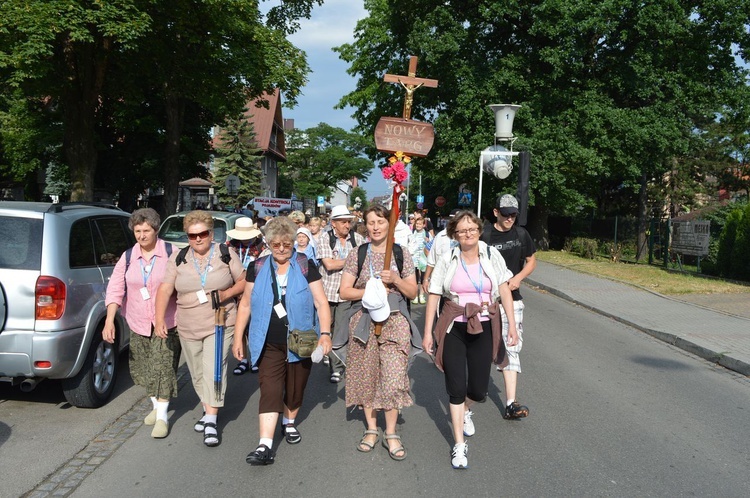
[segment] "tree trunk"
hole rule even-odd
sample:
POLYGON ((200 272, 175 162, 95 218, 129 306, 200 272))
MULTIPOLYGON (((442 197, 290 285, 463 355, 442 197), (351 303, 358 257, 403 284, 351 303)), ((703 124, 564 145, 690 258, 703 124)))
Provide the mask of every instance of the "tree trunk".
POLYGON ((69 167, 71 183, 71 201, 94 201, 94 178, 97 166, 98 155, 96 145, 96 116, 103 88, 111 41, 105 37, 94 43, 76 43, 68 37, 62 41, 65 76, 68 80, 62 96, 64 131, 63 151, 69 167))
POLYGON ((180 140, 184 119, 184 114, 185 104, 178 96, 168 93, 166 99, 165 105, 166 111, 166 135, 164 181, 164 194, 161 214, 163 218, 176 212, 177 198, 180 177, 179 159, 180 155, 180 140))
POLYGON ((643 172, 641 176, 640 187, 638 201, 638 215, 637 238, 637 242, 636 261, 640 262, 648 253, 647 240, 648 214, 647 172, 643 172))
POLYGON ((65 104, 64 117, 65 127, 63 148, 66 160, 69 166, 71 185, 71 201, 89 202, 94 200, 94 179, 97 163, 97 152, 95 144, 94 115, 89 104, 71 96, 65 104))
POLYGON ((537 250, 548 250, 550 246, 548 223, 549 211, 547 207, 538 205, 536 206, 530 206, 528 212, 528 222, 526 228, 535 243, 537 250))

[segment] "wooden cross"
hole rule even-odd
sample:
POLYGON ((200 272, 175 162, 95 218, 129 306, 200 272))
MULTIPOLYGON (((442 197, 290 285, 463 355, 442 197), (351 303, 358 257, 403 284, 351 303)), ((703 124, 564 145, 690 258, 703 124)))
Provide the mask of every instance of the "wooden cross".
POLYGON ((413 102, 413 92, 423 86, 435 89, 438 85, 438 80, 421 78, 416 78, 416 72, 418 60, 417 56, 410 56, 409 61, 409 68, 407 76, 403 76, 388 74, 384 74, 384 81, 390 83, 398 83, 406 90, 406 96, 404 103, 402 117, 410 120, 413 102))

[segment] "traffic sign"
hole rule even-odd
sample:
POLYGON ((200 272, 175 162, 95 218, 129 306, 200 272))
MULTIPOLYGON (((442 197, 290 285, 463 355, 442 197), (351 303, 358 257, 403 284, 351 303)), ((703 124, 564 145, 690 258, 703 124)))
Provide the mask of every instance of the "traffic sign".
POLYGON ((416 198, 416 202, 419 203, 424 203, 424 196, 422 195, 417 195, 416 198))
POLYGON ((446 204, 446 200, 443 196, 440 196, 436 197, 434 202, 437 207, 442 207, 446 204))
POLYGON ((325 200, 324 196, 318 196, 317 199, 317 207, 325 207, 325 200))
POLYGON ((424 205, 423 202, 417 202, 416 207, 417 205, 417 209, 423 209, 424 205))
POLYGON ((459 194, 458 201, 458 205, 463 206, 470 206, 472 201, 472 194, 468 192, 464 192, 464 193, 459 194))
POLYGON ((228 175, 225 180, 225 184, 227 195, 234 196, 238 195, 239 187, 241 186, 241 182, 239 178, 235 175, 228 175))

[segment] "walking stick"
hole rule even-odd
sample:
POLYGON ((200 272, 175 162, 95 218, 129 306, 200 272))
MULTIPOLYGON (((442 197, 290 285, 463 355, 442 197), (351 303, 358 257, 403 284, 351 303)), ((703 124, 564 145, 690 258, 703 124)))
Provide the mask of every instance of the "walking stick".
POLYGON ((215 310, 215 340, 214 385, 215 397, 217 401, 221 401, 222 397, 222 375, 223 353, 223 349, 225 322, 225 312, 226 308, 220 305, 218 295, 218 291, 212 291, 212 304, 215 310))

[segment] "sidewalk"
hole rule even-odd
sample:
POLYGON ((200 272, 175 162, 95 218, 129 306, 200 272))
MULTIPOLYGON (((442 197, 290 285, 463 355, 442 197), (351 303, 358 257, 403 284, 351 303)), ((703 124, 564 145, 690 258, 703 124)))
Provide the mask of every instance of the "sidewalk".
POLYGON ((734 295, 717 309, 668 297, 648 290, 568 269, 552 264, 538 261, 536 270, 524 281, 528 284, 645 332, 657 338, 691 353, 750 377, 750 294, 734 295))

